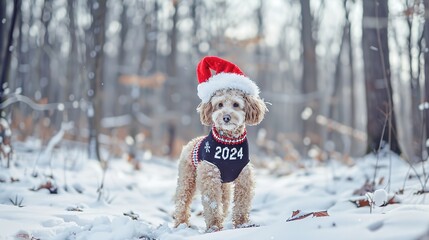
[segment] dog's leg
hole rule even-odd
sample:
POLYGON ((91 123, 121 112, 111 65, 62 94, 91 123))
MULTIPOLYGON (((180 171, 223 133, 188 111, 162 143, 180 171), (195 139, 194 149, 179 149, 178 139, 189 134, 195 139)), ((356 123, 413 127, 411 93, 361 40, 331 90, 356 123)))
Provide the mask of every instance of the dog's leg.
POLYGON ((253 168, 250 162, 242 171, 238 177, 234 182, 234 192, 233 203, 234 201, 232 220, 235 227, 241 227, 239 226, 249 222, 249 215, 251 208, 251 202, 254 195, 254 189, 253 168))
POLYGON ((181 158, 179 164, 179 173, 177 186, 176 190, 175 201, 176 206, 174 215, 175 223, 175 227, 183 223, 189 225, 190 211, 190 206, 193 197, 195 193, 195 189, 196 185, 195 182, 196 176, 196 172, 194 167, 188 157, 190 150, 186 146, 183 150, 181 158))
POLYGON ((197 169, 197 187, 200 191, 202 196, 202 201, 204 212, 204 216, 208 232, 209 230, 215 231, 222 229, 223 217, 222 209, 220 205, 222 204, 222 185, 221 181, 220 172, 216 166, 205 161, 202 161, 199 165, 197 169))
POLYGON ((223 217, 224 219, 227 217, 228 213, 229 206, 230 202, 231 190, 231 184, 229 183, 225 183, 223 184, 222 185, 222 195, 223 213, 223 217))

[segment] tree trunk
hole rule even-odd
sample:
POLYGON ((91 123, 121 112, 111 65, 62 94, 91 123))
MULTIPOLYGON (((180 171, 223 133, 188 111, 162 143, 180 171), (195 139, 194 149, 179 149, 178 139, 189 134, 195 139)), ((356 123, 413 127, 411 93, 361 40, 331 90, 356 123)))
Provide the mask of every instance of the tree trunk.
POLYGON ((418 109, 422 99, 421 96, 421 88, 419 80, 419 77, 414 75, 413 64, 412 43, 412 39, 413 17, 407 17, 407 24, 409 32, 407 38, 407 42, 408 58, 410 69, 409 71, 411 92, 411 108, 412 122, 411 126, 412 130, 412 140, 410 145, 411 149, 409 149, 409 155, 410 160, 414 162, 421 158, 422 150, 422 112, 418 109))
MULTIPOLYGON (((69 32, 70 42, 70 51, 67 62, 67 68, 65 86, 64 85, 65 91, 65 99, 62 101, 74 101, 78 99, 77 92, 73 86, 80 86, 80 80, 78 72, 79 72, 78 51, 78 46, 77 31, 75 15, 75 4, 76 4, 74 0, 67 0, 67 6, 69 22, 68 28, 69 32)), ((78 111, 73 109, 68 110, 68 116, 69 120, 76 122, 78 121, 78 111)), ((76 137, 76 135, 73 136, 76 137)))
MULTIPOLYGON (((177 87, 175 86, 177 81, 174 81, 177 76, 177 47, 178 39, 177 34, 178 32, 177 25, 179 18, 178 11, 179 5, 179 1, 173 0, 172 3, 173 3, 174 11, 171 19, 172 23, 172 27, 169 34, 170 38, 170 52, 169 56, 167 60, 167 72, 173 81, 169 81, 164 85, 164 97, 165 101, 164 103, 168 112, 174 112, 175 104, 171 97, 177 87)), ((176 132, 177 119, 170 119, 165 127, 166 129, 165 133, 167 134, 168 138, 167 142, 168 148, 168 152, 165 153, 171 156, 173 149, 173 144, 176 138, 176 132)))
MULTIPOLYGON (((124 70, 127 63, 126 60, 127 53, 126 44, 127 37, 129 26, 128 27, 129 21, 127 16, 128 8, 128 4, 124 2, 122 5, 122 9, 120 17, 121 27, 119 35, 120 39, 119 47, 118 60, 117 58, 119 68, 117 72, 117 78, 118 80, 122 75, 127 73, 124 70)), ((115 92, 118 97, 126 96, 128 93, 128 87, 122 84, 115 82, 116 87, 115 92)), ((123 103, 119 101, 115 101, 115 104, 113 112, 114 115, 121 115, 126 112, 126 108, 123 107, 123 103)))
POLYGON ((178 43, 177 35, 177 31, 178 13, 179 1, 175 0, 173 2, 174 12, 172 18, 172 28, 170 34, 170 55, 168 58, 168 63, 167 70, 170 76, 174 76, 175 77, 177 73, 177 60, 176 62, 177 56, 177 41, 178 43))
POLYGON ((99 1, 95 0, 91 2, 91 8, 93 17, 93 21, 91 26, 91 30, 94 34, 93 45, 88 49, 90 57, 94 56, 92 72, 89 73, 90 89, 88 96, 90 100, 90 106, 88 111, 89 131, 89 158, 96 159, 101 162, 99 137, 101 126, 100 126, 102 110, 102 96, 103 74, 103 69, 104 57, 103 50, 105 39, 105 29, 106 7, 106 1, 104 0, 99 1))
POLYGON ((6 12, 6 1, 0 1, 0 66, 3 66, 3 59, 4 45, 4 41, 6 38, 6 22, 5 20, 7 19, 6 12))
MULTIPOLYGON (((353 50, 351 34, 351 29, 350 12, 351 7, 347 7, 348 4, 354 4, 354 0, 344 0, 344 6, 346 13, 345 15, 346 19, 346 41, 348 44, 348 56, 350 84, 350 113, 351 127, 355 129, 357 128, 356 120, 357 116, 356 115, 355 81, 355 77, 354 66, 355 68, 353 50)), ((354 146, 350 150, 350 154, 353 155, 357 153, 359 148, 356 146, 362 146, 362 141, 352 138, 351 142, 351 146, 354 146)))
MULTIPOLYGON (((301 21, 302 27, 301 32, 301 36, 303 51, 303 62, 302 85, 302 90, 304 94, 313 93, 318 92, 317 75, 316 46, 315 38, 314 40, 313 35, 313 18, 311 14, 310 4, 310 0, 301 0, 301 21)), ((304 127, 303 132, 304 138, 308 138, 312 144, 321 144, 321 140, 318 131, 316 123, 313 118, 304 121, 304 127)), ((312 102, 307 103, 308 105, 304 106, 303 109, 306 107, 310 107, 312 111, 312 115, 315 116, 318 114, 320 106, 317 100, 313 100, 312 102)))
POLYGON ((368 117, 367 120, 368 152, 375 150, 379 150, 383 145, 389 143, 392 151, 399 154, 400 150, 396 134, 396 126, 392 98, 392 89, 390 79, 390 71, 388 41, 388 0, 363 0, 363 20, 362 24, 363 28, 362 43, 364 62, 364 74, 366 89, 366 97, 368 117))
MULTIPOLYGON (((258 84, 261 89, 267 89, 267 82, 269 82, 269 78, 267 74, 267 69, 263 67, 268 65, 265 52, 263 46, 263 41, 258 41, 255 48, 256 64, 257 68, 256 77, 257 75, 258 84)), ((263 39, 264 34, 264 19, 263 14, 264 6, 264 2, 263 0, 259 0, 259 5, 256 11, 257 36, 255 37, 263 39)))
MULTIPOLYGON (((425 102, 429 102, 429 51, 424 51, 424 63, 425 87, 424 91, 425 97, 425 102)), ((429 0, 424 0, 425 14, 424 13, 425 18, 424 27, 424 36, 426 48, 429 48, 429 0)), ((429 138, 429 109, 425 109, 424 119, 425 127, 426 138, 429 138)))
POLYGON ((49 42, 49 25, 52 18, 52 14, 53 12, 52 7, 52 2, 49 0, 45 0, 43 6, 41 17, 41 21, 43 24, 45 30, 43 35, 43 39, 41 39, 42 43, 42 47, 40 49, 39 69, 40 73, 40 82, 41 98, 47 98, 50 93, 49 89, 49 85, 51 82, 51 61, 50 57, 48 53, 50 51, 51 45, 49 42))
MULTIPOLYGON (((15 0, 14 5, 11 22, 8 34, 7 42, 5 46, 4 47, 5 50, 0 52, 4 52, 4 58, 1 70, 0 87, 0 102, 4 102, 4 90, 5 84, 8 80, 8 78, 10 67, 11 59, 13 48, 13 34, 17 17, 20 11, 21 5, 21 0, 15 0)), ((0 109, 0 117, 4 117, 3 109, 0 109)))
POLYGON ((201 24, 200 18, 201 14, 197 14, 197 9, 201 9, 198 11, 201 11, 202 6, 201 1, 197 0, 192 0, 191 4, 190 5, 190 13, 192 21, 192 34, 191 38, 192 46, 192 51, 196 51, 195 52, 198 56, 202 55, 200 50, 198 46, 200 39, 197 34, 201 24))
MULTIPOLYGON (((346 21, 343 29, 340 46, 339 52, 337 58, 335 71, 334 76, 333 89, 329 104, 328 118, 341 122, 344 120, 342 117, 345 113, 340 110, 342 110, 341 105, 343 105, 342 93, 341 90, 345 88, 346 80, 345 76, 347 69, 350 66, 346 63, 348 62, 344 63, 344 55, 351 53, 347 49, 350 44, 349 40, 347 36, 349 33, 349 22, 346 21)), ((337 150, 341 149, 345 150, 343 146, 344 142, 342 136, 339 138, 333 136, 338 136, 337 133, 332 130, 330 130, 327 135, 327 140, 334 142, 337 150)))

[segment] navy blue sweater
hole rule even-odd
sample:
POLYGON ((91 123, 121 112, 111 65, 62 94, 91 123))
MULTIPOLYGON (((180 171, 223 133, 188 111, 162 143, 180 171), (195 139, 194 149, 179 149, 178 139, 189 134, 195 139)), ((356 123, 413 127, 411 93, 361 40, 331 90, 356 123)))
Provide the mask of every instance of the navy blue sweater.
POLYGON ((234 181, 239 175, 244 167, 249 163, 249 155, 247 138, 244 138, 243 141, 238 142, 230 144, 221 141, 216 139, 213 135, 213 129, 209 135, 198 142, 194 148, 193 154, 193 158, 194 165, 201 161, 206 161, 216 166, 220 171, 222 183, 226 183, 234 181))

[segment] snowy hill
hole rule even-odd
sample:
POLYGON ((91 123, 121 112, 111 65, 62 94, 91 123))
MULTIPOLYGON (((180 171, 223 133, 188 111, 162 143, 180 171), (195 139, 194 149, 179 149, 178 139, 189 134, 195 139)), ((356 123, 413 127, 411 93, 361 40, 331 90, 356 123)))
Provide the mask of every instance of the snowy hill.
POLYGON ((111 160, 105 176, 104 188, 101 194, 97 191, 103 178, 103 172, 98 162, 86 159, 84 154, 76 151, 63 149, 57 151, 51 157, 39 156, 37 151, 17 151, 15 165, 10 169, 0 167, 0 239, 192 239, 196 240, 235 239, 367 239, 427 239, 429 231, 429 200, 427 194, 415 194, 422 188, 416 173, 423 179, 423 167, 417 166, 412 171, 407 163, 392 155, 386 155, 378 160, 373 156, 355 160, 357 164, 351 167, 331 162, 324 167, 313 165, 285 177, 277 177, 262 169, 257 169, 256 174, 257 187, 251 214, 252 221, 261 227, 233 229, 231 219, 227 217, 224 230, 213 233, 205 233, 205 225, 201 215, 202 209, 198 195, 192 205, 191 229, 181 225, 178 229, 172 228, 173 195, 175 191, 177 170, 175 161, 154 158, 141 162, 142 169, 137 171, 123 159, 111 160), (378 184, 375 189, 383 189, 388 193, 387 197, 396 203, 381 207, 358 206, 352 201, 365 200, 366 196, 359 196, 353 193, 364 185, 365 180, 374 178, 375 166, 378 166, 375 179, 378 184), (305 218, 305 213, 309 213, 327 210, 328 216, 317 217, 311 214, 305 218), (300 210, 299 214, 292 217, 292 212, 300 210))

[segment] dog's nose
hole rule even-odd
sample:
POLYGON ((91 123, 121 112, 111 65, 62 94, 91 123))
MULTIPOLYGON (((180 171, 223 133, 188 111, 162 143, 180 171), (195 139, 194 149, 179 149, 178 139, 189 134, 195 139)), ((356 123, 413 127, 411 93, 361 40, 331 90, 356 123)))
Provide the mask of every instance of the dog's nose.
POLYGON ((225 114, 223 117, 223 121, 226 123, 227 123, 231 120, 231 116, 229 114, 225 114))

